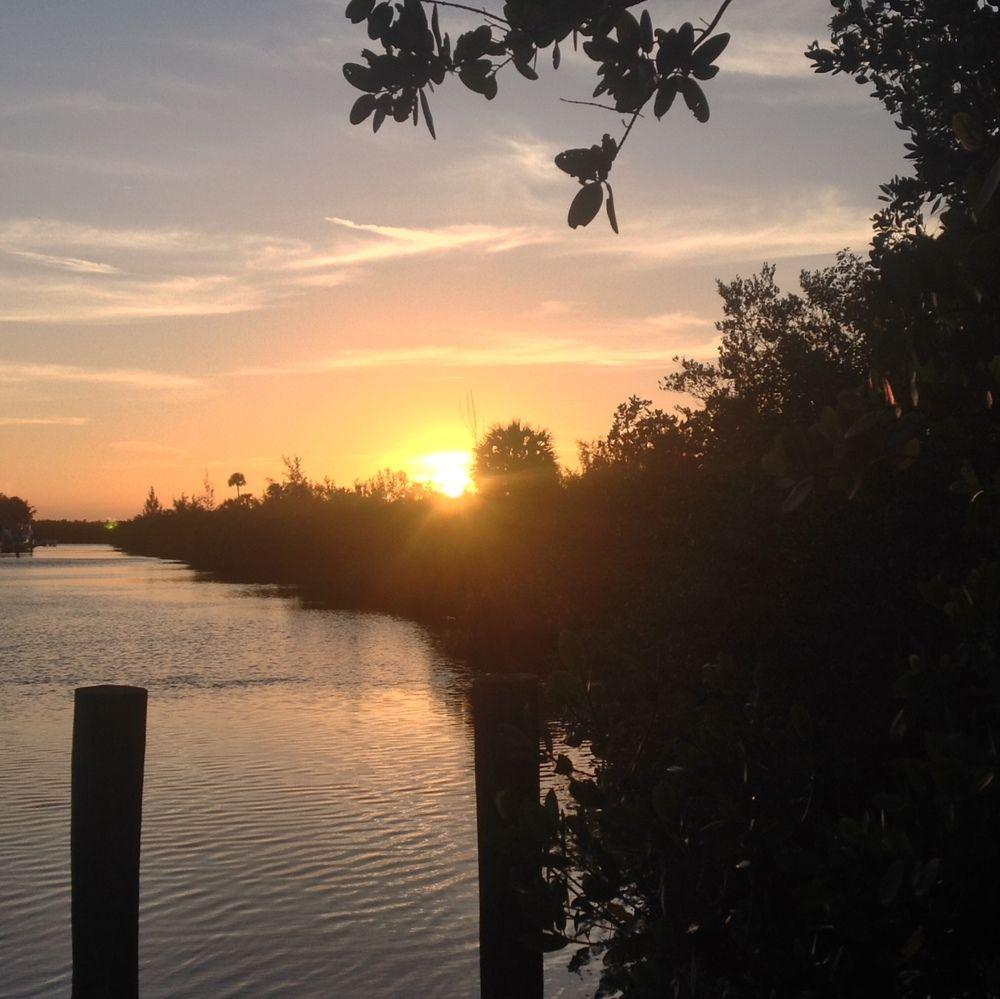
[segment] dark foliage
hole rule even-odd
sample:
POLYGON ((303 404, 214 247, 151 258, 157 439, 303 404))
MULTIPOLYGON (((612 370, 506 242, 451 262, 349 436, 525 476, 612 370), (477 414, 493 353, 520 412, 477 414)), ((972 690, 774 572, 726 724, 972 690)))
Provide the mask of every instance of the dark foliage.
POLYGON ((43 519, 34 521, 34 533, 36 538, 43 541, 52 541, 60 543, 110 543, 115 541, 112 525, 105 521, 67 520, 43 519))
POLYGON ((27 501, 18 496, 9 496, 0 492, 0 528, 17 528, 31 523, 35 510, 27 501))

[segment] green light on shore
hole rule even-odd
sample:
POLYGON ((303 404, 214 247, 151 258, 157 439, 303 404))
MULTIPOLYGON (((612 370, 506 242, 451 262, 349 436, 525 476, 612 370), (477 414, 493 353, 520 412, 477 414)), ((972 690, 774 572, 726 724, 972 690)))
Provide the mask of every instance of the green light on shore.
POLYGON ((105 529, 109 531, 113 531, 117 529, 119 525, 117 521, 109 521, 104 524, 105 529))

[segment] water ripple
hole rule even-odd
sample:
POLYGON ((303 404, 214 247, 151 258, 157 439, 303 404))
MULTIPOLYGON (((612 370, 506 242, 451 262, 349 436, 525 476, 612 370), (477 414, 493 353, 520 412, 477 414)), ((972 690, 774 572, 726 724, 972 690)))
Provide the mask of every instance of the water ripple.
MULTIPOLYGON (((438 653, 426 632, 411 623, 383 616, 304 609, 285 591, 202 582, 180 565, 115 556, 107 549, 66 547, 37 558, 0 563, 0 601, 5 618, 0 655, 0 997, 69 995, 69 764, 73 687, 96 682, 136 683, 150 688, 141 888, 140 978, 145 997, 471 997, 478 994, 477 889, 471 748, 463 671, 438 653)), ((547 996, 583 996, 594 990, 565 972, 563 955, 546 960, 547 996)))

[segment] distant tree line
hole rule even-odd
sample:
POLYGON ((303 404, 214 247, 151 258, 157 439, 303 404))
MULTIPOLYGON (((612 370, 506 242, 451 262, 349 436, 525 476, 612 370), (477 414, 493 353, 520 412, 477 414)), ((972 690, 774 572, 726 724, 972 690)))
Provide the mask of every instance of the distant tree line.
POLYGON ((36 539, 43 541, 52 541, 69 544, 80 543, 109 543, 113 538, 108 521, 73 520, 68 519, 39 519, 34 522, 34 531, 36 539))

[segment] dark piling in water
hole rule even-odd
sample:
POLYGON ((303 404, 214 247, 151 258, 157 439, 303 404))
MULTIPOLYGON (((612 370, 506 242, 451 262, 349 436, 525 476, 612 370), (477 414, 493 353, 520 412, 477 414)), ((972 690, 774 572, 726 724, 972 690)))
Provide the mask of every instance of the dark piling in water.
POLYGON ((539 803, 538 696, 537 677, 524 674, 494 674, 475 679, 473 686, 473 702, 480 902, 480 948, 481 996, 486 999, 541 999, 543 992, 542 955, 522 942, 532 929, 526 925, 515 887, 522 862, 510 848, 513 829, 510 820, 525 802, 539 803), (502 798, 505 818, 498 807, 498 798, 502 798))
POLYGON ((124 686, 97 686, 76 689, 72 749, 71 836, 73 999, 124 999, 138 996, 138 933, 140 840, 146 730, 147 690, 124 686))

